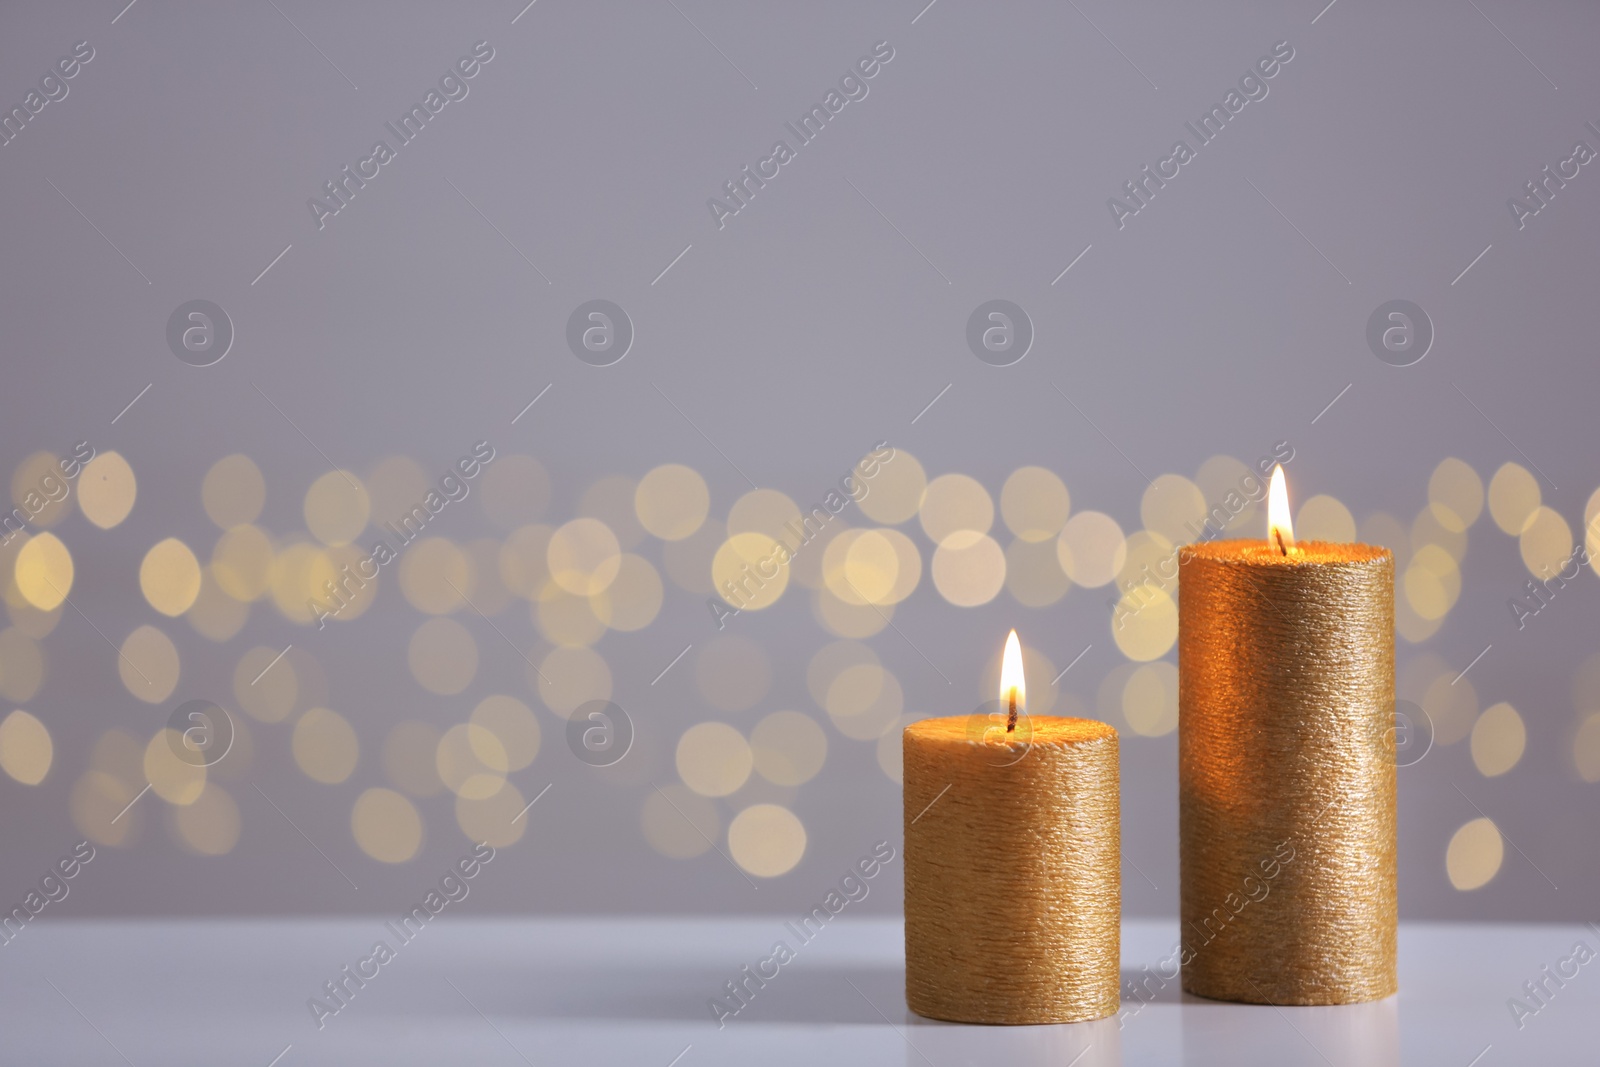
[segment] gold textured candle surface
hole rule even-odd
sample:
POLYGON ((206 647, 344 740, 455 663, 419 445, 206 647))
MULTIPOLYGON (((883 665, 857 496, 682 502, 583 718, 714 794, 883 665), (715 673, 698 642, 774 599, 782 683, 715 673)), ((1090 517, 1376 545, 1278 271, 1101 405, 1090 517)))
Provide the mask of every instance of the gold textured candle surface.
POLYGON ((1287 554, 1266 541, 1224 541, 1182 548, 1179 576, 1179 799, 1183 989, 1193 994, 1227 1001, 1324 1006, 1377 999, 1396 993, 1396 773, 1394 739, 1394 615, 1392 555, 1384 548, 1302 541, 1287 554))
POLYGON ((1014 735, 978 716, 929 719, 906 726, 903 737, 907 1004, 917 1014, 949 1021, 1004 1024, 1073 1022, 1111 1016, 1119 1008, 1120 860, 1118 737, 1112 726, 1093 720, 1048 716, 1022 717, 1014 735))

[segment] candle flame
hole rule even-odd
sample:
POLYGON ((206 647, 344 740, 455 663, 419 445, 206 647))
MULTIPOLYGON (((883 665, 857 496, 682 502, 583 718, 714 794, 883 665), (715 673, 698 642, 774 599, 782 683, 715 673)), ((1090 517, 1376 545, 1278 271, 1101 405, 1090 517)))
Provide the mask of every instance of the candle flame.
POLYGON ((1284 556, 1289 555, 1295 544, 1284 474, 1280 463, 1274 467, 1270 483, 1268 505, 1268 542, 1276 545, 1284 556))
POLYGON ((1008 708, 1007 733, 1014 732, 1020 711, 1025 713, 1025 682, 1020 644, 1015 630, 1012 629, 1006 641, 1002 660, 1000 680, 1000 700, 1008 708))

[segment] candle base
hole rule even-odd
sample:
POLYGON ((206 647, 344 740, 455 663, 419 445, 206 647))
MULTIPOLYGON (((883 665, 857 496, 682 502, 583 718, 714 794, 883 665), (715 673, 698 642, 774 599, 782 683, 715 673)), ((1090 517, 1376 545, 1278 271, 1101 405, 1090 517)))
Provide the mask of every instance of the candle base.
POLYGON ((1397 992, 1396 797, 1393 692, 1393 561, 1386 549, 1304 541, 1287 557, 1264 541, 1193 545, 1182 550, 1179 613, 1179 816, 1183 990, 1209 999, 1275 1005, 1336 1005, 1381 999, 1397 992))
POLYGON ((965 718, 926 720, 907 727, 904 737, 907 1007, 921 1016, 954 1022, 1011 1025, 1077 1022, 1109 1017, 1119 1010, 1120 918, 1120 857, 1118 741, 1114 728, 1096 721, 1042 716, 1021 720, 1016 741, 999 732, 976 736, 965 718))

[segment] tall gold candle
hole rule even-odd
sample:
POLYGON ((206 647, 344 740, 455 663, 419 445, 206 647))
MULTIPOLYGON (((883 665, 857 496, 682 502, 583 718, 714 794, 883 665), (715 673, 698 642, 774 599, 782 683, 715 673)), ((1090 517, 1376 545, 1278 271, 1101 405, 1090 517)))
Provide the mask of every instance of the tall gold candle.
POLYGON ((1280 469, 1273 473, 1268 540, 1215 542, 1186 547, 1181 554, 1179 610, 1179 791, 1183 989, 1213 999, 1273 1004, 1322 1005, 1374 1000, 1396 993, 1396 785, 1393 726, 1394 660, 1393 558, 1386 549, 1356 544, 1294 543, 1280 469))
POLYGON ((1009 1024, 1070 1022, 1108 1017, 1119 1009, 1120 867, 1118 737, 1111 725, 1086 719, 1027 715, 1017 707, 1022 690, 1020 648, 1011 634, 1002 671, 1003 706, 992 722, 984 716, 929 719, 908 725, 903 735, 906 959, 906 995, 909 1008, 924 1016, 958 1022, 1009 1024))

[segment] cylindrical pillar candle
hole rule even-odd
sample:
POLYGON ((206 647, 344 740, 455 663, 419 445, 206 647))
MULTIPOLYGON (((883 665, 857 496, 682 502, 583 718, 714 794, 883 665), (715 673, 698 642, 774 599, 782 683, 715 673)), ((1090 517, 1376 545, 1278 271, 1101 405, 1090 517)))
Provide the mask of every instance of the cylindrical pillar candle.
POLYGON ((1001 1024, 1060 1023, 1108 1017, 1119 1009, 1120 873, 1118 736, 1111 726, 1097 721, 1062 717, 1013 717, 1014 730, 980 717, 927 719, 907 726, 903 734, 906 958, 906 1003, 917 1014, 949 1021, 1001 1024))
POLYGON ((1183 989, 1206 998, 1278 1005, 1327 1005, 1378 999, 1396 993, 1396 777, 1393 728, 1394 660, 1393 558, 1385 548, 1287 540, 1210 542, 1182 549, 1179 592, 1179 794, 1183 989))

